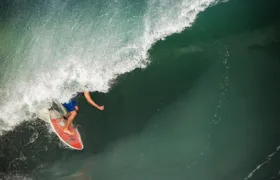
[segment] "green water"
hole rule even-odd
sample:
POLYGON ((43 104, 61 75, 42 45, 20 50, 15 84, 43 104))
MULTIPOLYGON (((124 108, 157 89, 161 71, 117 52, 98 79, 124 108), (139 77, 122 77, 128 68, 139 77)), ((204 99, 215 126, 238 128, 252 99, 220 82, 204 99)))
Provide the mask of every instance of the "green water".
POLYGON ((175 34, 155 44, 149 51, 151 63, 147 68, 135 70, 120 76, 108 93, 93 92, 92 97, 97 103, 105 105, 105 110, 101 112, 89 106, 83 97, 79 98, 80 113, 75 121, 81 133, 85 147, 83 151, 79 152, 70 150, 61 146, 55 136, 49 135, 43 123, 33 122, 28 122, 1 137, 1 142, 8 145, 1 148, 1 167, 6 177, 12 177, 16 174, 35 179, 94 179, 123 180, 127 179, 166 180, 172 179, 207 180, 233 180, 249 178, 255 180, 279 178, 278 172, 280 168, 278 148, 280 143, 279 138, 279 82, 280 78, 279 43, 279 14, 276 7, 280 4, 276 1, 246 1, 236 0, 214 6, 201 13, 192 27, 179 34, 175 34), (35 131, 39 134, 33 143, 27 143, 35 131), (20 160, 11 161, 21 156, 20 160), (275 152, 272 157, 268 156, 275 152))

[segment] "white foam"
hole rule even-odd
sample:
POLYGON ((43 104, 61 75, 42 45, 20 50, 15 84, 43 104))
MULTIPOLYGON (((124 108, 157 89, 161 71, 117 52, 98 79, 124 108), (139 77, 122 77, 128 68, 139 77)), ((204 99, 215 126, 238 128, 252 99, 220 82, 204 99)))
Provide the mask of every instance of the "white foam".
POLYGON ((3 175, 5 176, 1 178, 4 178, 1 180, 32 180, 34 179, 27 176, 18 174, 10 174, 8 175, 3 175))
MULTIPOLYGON (((248 176, 243 179, 246 180, 247 180, 253 177, 253 176, 256 172, 257 171, 263 166, 269 162, 270 162, 271 158, 280 150, 280 145, 279 145, 274 152, 267 156, 266 160, 265 160, 261 163, 258 165, 257 166, 257 167, 250 172, 248 176)), ((278 173, 277 177, 279 175, 278 173)))
MULTIPOLYGON (((13 56, 7 55, 1 68, 5 76, 1 79, 0 122, 2 129, 9 129, 23 121, 32 118, 37 109, 50 106, 50 102, 54 99, 64 102, 68 100, 75 92, 84 90, 108 92, 111 86, 110 82, 115 79, 117 75, 129 72, 136 68, 145 68, 149 62, 148 51, 155 42, 169 35, 180 32, 191 25, 195 20, 199 12, 203 11, 212 4, 215 0, 171 0, 167 1, 153 0, 149 0, 146 8, 134 14, 132 12, 138 10, 138 4, 132 4, 129 6, 121 1, 112 2, 104 5, 101 10, 95 9, 95 4, 88 2, 84 3, 83 6, 76 5, 71 7, 66 4, 58 4, 61 2, 52 2, 46 5, 46 14, 38 18, 36 14, 31 16, 29 21, 26 24, 26 31, 22 30, 22 35, 17 44, 16 51, 12 52, 13 56)), ((19 30, 11 28, 10 37, 19 30)))

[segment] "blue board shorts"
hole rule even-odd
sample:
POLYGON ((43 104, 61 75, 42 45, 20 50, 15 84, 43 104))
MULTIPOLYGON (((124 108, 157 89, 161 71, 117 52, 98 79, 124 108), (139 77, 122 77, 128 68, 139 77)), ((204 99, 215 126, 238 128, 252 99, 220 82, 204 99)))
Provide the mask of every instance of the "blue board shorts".
POLYGON ((77 106, 77 102, 75 100, 71 100, 67 103, 64 103, 63 106, 68 110, 66 111, 71 112, 75 110, 75 106, 77 106))

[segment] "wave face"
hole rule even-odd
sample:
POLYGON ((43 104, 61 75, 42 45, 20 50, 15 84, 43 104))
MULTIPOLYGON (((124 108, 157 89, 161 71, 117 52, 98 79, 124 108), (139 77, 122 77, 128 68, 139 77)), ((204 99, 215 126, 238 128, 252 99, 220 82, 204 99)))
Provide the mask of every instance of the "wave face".
POLYGON ((169 0, 163 1, 159 0, 135 1, 131 2, 124 0, 108 1, 110 0, 80 2, 72 0, 64 1, 55 0, 47 1, 16 1, 5 3, 4 24, 1 28, 0 49, 1 61, 0 68, 0 81, 1 85, 0 94, 0 131, 9 130, 14 126, 25 120, 32 118, 37 109, 50 106, 50 102, 55 99, 65 103, 75 92, 86 90, 104 92, 108 92, 112 84, 118 75, 126 73, 138 68, 145 68, 149 62, 148 51, 155 42, 171 34, 180 32, 191 25, 195 20, 199 12, 204 10, 215 2, 215 0, 169 0))

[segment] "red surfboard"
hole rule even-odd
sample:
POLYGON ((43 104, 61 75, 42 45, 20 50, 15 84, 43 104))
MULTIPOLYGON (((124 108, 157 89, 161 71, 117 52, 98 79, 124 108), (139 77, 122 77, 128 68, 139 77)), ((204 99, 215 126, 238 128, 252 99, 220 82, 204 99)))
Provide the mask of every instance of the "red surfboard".
POLYGON ((64 127, 66 123, 66 122, 62 116, 56 111, 50 111, 50 118, 51 122, 50 123, 54 131, 62 142, 68 146, 73 149, 80 150, 84 149, 83 148, 83 143, 81 139, 81 137, 77 129, 72 125, 70 125, 69 130, 75 134, 71 135, 70 135, 63 132, 64 127))

